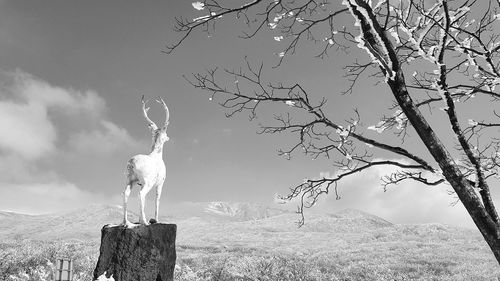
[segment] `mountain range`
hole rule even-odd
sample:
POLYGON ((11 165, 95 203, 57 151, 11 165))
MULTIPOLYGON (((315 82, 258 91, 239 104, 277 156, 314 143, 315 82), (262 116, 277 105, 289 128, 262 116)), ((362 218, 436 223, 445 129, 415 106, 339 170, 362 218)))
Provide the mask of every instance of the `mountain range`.
MULTIPOLYGON (((348 209, 332 214, 307 213, 304 227, 298 227, 296 223, 299 218, 297 213, 274 207, 250 203, 214 202, 192 203, 177 204, 167 215, 160 217, 160 222, 173 223, 178 225, 177 244, 189 248, 232 248, 271 249, 289 252, 306 252, 335 247, 346 247, 353 244, 387 241, 404 241, 408 239, 467 240, 481 241, 480 235, 474 230, 439 224, 406 225, 394 224, 374 215, 356 209, 348 209)), ((21 240, 25 239, 49 241, 62 240, 77 240, 98 242, 100 238, 100 230, 103 225, 120 223, 122 219, 122 206, 92 205, 89 207, 59 214, 31 215, 0 211, 0 237, 6 240, 21 240)), ((129 215, 132 221, 139 216, 132 211, 129 215)))
MULTIPOLYGON (((288 231, 295 232, 346 232, 363 229, 370 229, 393 226, 393 224, 379 217, 357 210, 349 209, 333 214, 316 214, 308 219, 305 225, 299 229, 296 223, 299 217, 296 213, 259 204, 231 202, 215 202, 189 203, 177 204, 173 210, 165 216, 160 216, 161 222, 178 224, 179 232, 190 236, 189 233, 197 233, 200 228, 208 228, 215 232, 219 229, 230 229, 235 232, 251 229, 255 231, 274 232, 288 231)), ((84 208, 62 213, 35 215, 30 215, 5 211, 0 211, 0 236, 7 239, 59 240, 64 239, 95 240, 100 238, 100 229, 103 225, 120 223, 122 219, 123 211, 121 206, 101 205, 95 204, 84 208)), ((129 211, 129 217, 133 220, 138 218, 137 214, 129 211)))
MULTIPOLYGON (((313 260, 319 262, 314 266, 323 266, 357 274, 366 268, 366 275, 377 268, 389 269, 403 272, 405 276, 423 276, 427 277, 440 275, 453 276, 450 280, 484 280, 472 276, 485 276, 482 272, 489 272, 491 276, 499 273, 493 255, 477 230, 441 224, 394 224, 377 216, 355 209, 348 209, 333 213, 305 213, 305 224, 301 227, 296 226, 299 216, 294 212, 274 206, 249 203, 221 202, 191 202, 165 206, 166 215, 160 217, 160 223, 177 223, 176 246, 179 266, 189 268, 209 260, 224 260, 230 257, 235 262, 244 262, 260 256, 296 257, 308 261, 313 260)), ((44 244, 48 242, 79 245, 83 255, 97 259, 102 225, 121 223, 123 213, 122 206, 92 205, 84 208, 62 213, 39 215, 31 215, 0 211, 0 235, 5 246, 44 244)), ((128 216, 133 221, 137 221, 138 215, 131 211, 128 216)), ((361 278, 351 280, 370 280, 361 278)))

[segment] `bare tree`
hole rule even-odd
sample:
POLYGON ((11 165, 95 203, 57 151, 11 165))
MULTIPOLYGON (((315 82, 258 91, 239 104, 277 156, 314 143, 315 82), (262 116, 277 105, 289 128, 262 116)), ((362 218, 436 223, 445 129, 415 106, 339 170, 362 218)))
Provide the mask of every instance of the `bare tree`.
POLYGON ((394 166, 397 171, 384 177, 381 183, 386 186, 412 180, 428 185, 450 184, 459 201, 463 204, 500 263, 500 219, 494 206, 489 187, 499 177, 500 155, 500 139, 498 133, 500 114, 491 107, 488 119, 476 120, 465 114, 479 100, 484 100, 493 105, 500 100, 500 92, 494 88, 500 84, 500 26, 499 1, 457 0, 453 1, 439 0, 347 0, 339 1, 317 0, 257 0, 241 3, 207 0, 191 4, 195 9, 208 12, 205 16, 191 20, 177 18, 176 30, 182 35, 174 44, 167 46, 166 53, 171 53, 186 40, 194 30, 213 32, 218 22, 235 16, 248 25, 241 37, 251 39, 260 32, 279 31, 281 35, 274 38, 286 44, 283 52, 279 53, 277 67, 296 52, 299 43, 309 41, 320 47, 317 57, 350 52, 354 46, 364 51, 351 65, 345 66, 345 78, 350 82, 343 94, 355 92, 361 78, 369 76, 379 80, 394 97, 393 114, 382 118, 378 124, 367 128, 360 127, 361 113, 355 110, 355 116, 343 122, 325 110, 326 98, 316 99, 301 84, 265 81, 263 64, 253 64, 245 57, 245 65, 237 70, 210 70, 186 78, 193 86, 205 90, 227 110, 227 117, 245 111, 253 118, 257 116, 259 106, 265 103, 285 103, 291 109, 275 116, 274 125, 263 125, 261 133, 288 132, 296 137, 296 144, 279 152, 288 159, 292 154, 301 152, 313 157, 327 157, 339 168, 335 176, 305 180, 293 187, 284 200, 300 199, 299 213, 303 215, 304 208, 312 207, 321 195, 333 191, 338 196, 337 185, 346 177, 376 166, 394 166), (439 116, 432 111, 443 110, 449 132, 438 132, 441 137, 446 134, 456 142, 446 146, 430 123, 439 116), (414 154, 404 141, 414 131, 429 153, 414 154), (364 136, 367 129, 394 132, 396 144, 364 136), (388 153, 401 160, 379 160, 388 153), (238 83, 229 83, 227 79, 237 79, 238 83))

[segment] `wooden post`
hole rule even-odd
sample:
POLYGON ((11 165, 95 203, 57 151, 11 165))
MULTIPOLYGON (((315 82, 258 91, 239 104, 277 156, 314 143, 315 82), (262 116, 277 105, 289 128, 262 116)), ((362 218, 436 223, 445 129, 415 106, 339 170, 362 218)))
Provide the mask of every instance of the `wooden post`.
POLYGON ((54 272, 53 273, 53 281, 72 281, 73 279, 73 262, 71 259, 67 258, 57 258, 55 262, 56 267, 54 272))
POLYGON ((146 226, 142 225, 131 228, 127 228, 123 226, 113 226, 105 225, 101 231, 101 242, 99 259, 93 274, 93 279, 97 280, 103 273, 108 279, 111 275, 115 281, 172 281, 173 277, 176 260, 176 252, 175 248, 176 230, 177 226, 174 224, 167 224, 157 223, 146 226))

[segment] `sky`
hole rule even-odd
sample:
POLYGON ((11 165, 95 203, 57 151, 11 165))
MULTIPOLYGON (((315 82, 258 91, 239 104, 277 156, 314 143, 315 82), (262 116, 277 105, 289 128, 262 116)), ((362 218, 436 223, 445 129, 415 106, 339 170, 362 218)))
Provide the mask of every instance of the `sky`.
MULTIPOLYGON (((224 111, 203 92, 190 86, 182 77, 216 66, 234 69, 242 65, 244 55, 256 63, 263 61, 269 66, 266 78, 303 83, 317 97, 328 96, 331 117, 341 121, 353 116, 353 106, 361 110, 365 127, 377 123, 392 102, 388 92, 369 84, 360 86, 353 95, 341 96, 338 91, 347 84, 340 68, 353 58, 343 55, 320 60, 305 48, 277 69, 272 68, 283 45, 273 39, 273 33, 260 34, 253 40, 239 40, 242 25, 228 21, 218 25, 215 34, 195 33, 172 54, 163 53, 166 44, 171 44, 180 36, 173 31, 176 16, 192 18, 204 15, 193 8, 190 1, 177 0, 167 1, 86 1, 64 0, 35 1, 1 0, 0 5, 0 166, 0 209, 33 214, 67 211, 94 203, 119 205, 125 182, 124 170, 128 159, 135 154, 150 152, 151 136, 141 112, 140 96, 163 97, 170 109, 169 141, 163 151, 168 173, 160 206, 163 213, 183 202, 228 201, 272 204, 276 194, 284 194, 304 178, 335 174, 335 168, 326 160, 312 160, 300 155, 289 161, 277 155, 277 150, 291 144, 294 138, 289 135, 257 135, 260 119, 250 123, 246 114, 227 119, 224 111)), ((456 199, 447 194, 451 186, 426 187, 410 181, 383 192, 379 178, 391 171, 385 168, 377 168, 347 179, 340 184, 341 200, 336 200, 334 195, 325 196, 313 212, 333 212, 346 208, 358 208, 397 223, 425 223, 434 222, 469 226, 473 225, 461 205, 450 206, 456 199)), ((149 117, 158 122, 163 123, 164 114, 160 105, 152 103, 149 117)), ((425 153, 421 144, 410 140, 408 144, 419 153, 425 153)), ((149 209, 151 213, 154 195, 150 194, 149 209)), ((372 137, 379 137, 374 131, 365 133, 372 137)), ((379 136, 390 141, 391 135, 379 136)), ((135 190, 130 201, 136 201, 135 190)))

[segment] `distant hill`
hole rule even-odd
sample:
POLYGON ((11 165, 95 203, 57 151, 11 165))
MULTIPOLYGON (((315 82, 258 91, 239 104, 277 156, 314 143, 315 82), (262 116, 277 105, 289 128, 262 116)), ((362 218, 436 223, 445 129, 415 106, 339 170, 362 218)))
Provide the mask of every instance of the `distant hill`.
POLYGON ((258 220, 290 212, 278 208, 255 203, 239 202, 227 202, 218 201, 214 202, 185 202, 166 207, 166 218, 178 220, 193 218, 200 218, 209 221, 225 221, 229 222, 258 220))
POLYGON ((0 236, 6 239, 23 239, 46 240, 71 239, 83 240, 96 239, 100 238, 100 230, 103 225, 112 222, 119 222, 122 215, 121 207, 95 204, 88 207, 64 213, 44 215, 28 215, 10 212, 8 215, 3 215, 5 212, 0 213, 0 236))
MULTIPOLYGON (((301 251, 311 251, 375 241, 386 241, 404 240, 403 236, 414 235, 428 239, 460 239, 464 235, 478 236, 476 231, 438 224, 408 225, 395 225, 377 216, 353 209, 348 209, 332 214, 306 214, 306 224, 299 228, 296 223, 299 217, 293 212, 258 204, 222 202, 204 202, 202 203, 181 203, 170 209, 166 216, 161 216, 159 221, 178 224, 177 244, 189 247, 200 248, 208 247, 269 249, 294 252, 301 251)), ((122 206, 92 205, 88 207, 60 214, 42 215, 29 215, 10 212, 0 212, 0 235, 4 240, 21 239, 28 239, 49 241, 68 240, 99 241, 102 226, 109 223, 119 223, 122 219, 122 206)), ((130 218, 139 218, 136 213, 130 211, 130 218)))
POLYGON ((271 208, 267 206, 259 204, 247 203, 235 202, 237 203, 223 202, 207 202, 204 212, 218 215, 224 217, 231 218, 235 221, 243 221, 258 220, 267 218, 275 216, 280 214, 287 213, 287 211, 282 210, 275 208, 271 208))
MULTIPOLYGON (((390 223, 378 217, 356 210, 346 210, 335 214, 313 215, 308 217, 306 225, 298 230, 296 223, 298 216, 292 212, 259 204, 236 202, 187 202, 179 204, 168 210, 167 215, 159 217, 161 221, 177 223, 181 231, 185 229, 192 233, 196 233, 199 226, 215 226, 219 228, 224 225, 242 229, 253 228, 258 224, 265 231, 311 231, 328 232, 349 231, 355 228, 378 227, 390 226, 390 223)), ((46 215, 29 215, 12 212, 0 211, 0 236, 6 239, 34 239, 38 240, 75 239, 85 240, 92 239, 99 239, 101 227, 106 224, 121 222, 123 214, 122 206, 94 204, 85 208, 77 209, 69 212, 46 215)), ((129 215, 132 220, 139 218, 137 214, 129 211, 129 215)))
MULTIPOLYGON (((191 274, 193 270, 218 269, 222 264, 232 272, 237 272, 243 266, 255 265, 258 270, 272 261, 279 266, 294 264, 293 268, 310 272, 333 272, 342 280, 494 280, 486 277, 498 276, 497 264, 486 243, 477 230, 461 228, 442 224, 394 224, 377 216, 355 209, 347 209, 331 214, 305 213, 305 225, 297 227, 299 216, 293 212, 259 204, 227 202, 187 202, 185 203, 165 206, 166 215, 159 218, 161 222, 177 224, 176 248, 179 268, 191 274)), ((119 206, 92 205, 86 208, 58 214, 44 215, 29 215, 10 212, 0 212, 0 234, 3 250, 33 255, 33 249, 67 249, 83 260, 90 273, 99 253, 100 230, 104 224, 121 222, 123 209, 119 206)), ((139 215, 130 211, 130 220, 136 220, 139 215)), ((322 278, 313 280, 334 280, 322 278)))
MULTIPOLYGON (((0 236, 6 239, 31 239, 40 240, 73 239, 86 240, 100 238, 100 230, 103 225, 120 223, 122 221, 123 211, 121 206, 94 204, 85 208, 77 209, 69 212, 46 215, 30 215, 12 212, 0 211, 0 236)), ((187 202, 186 203, 176 204, 174 208, 169 209, 167 215, 161 216, 160 221, 179 223, 183 225, 209 223, 239 222, 264 219, 287 212, 282 210, 274 209, 263 205, 248 203, 210 202, 195 203, 187 202)), ((137 220, 138 214, 129 210, 129 216, 132 221, 137 220)))

